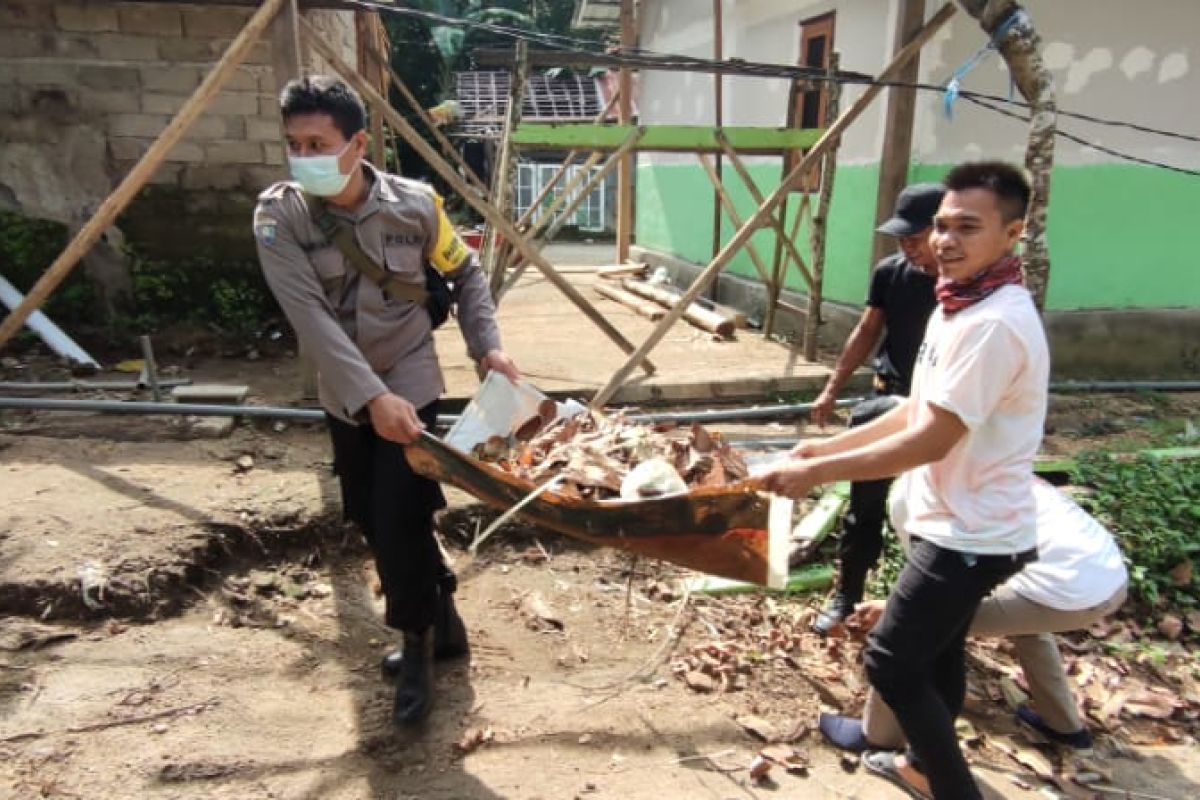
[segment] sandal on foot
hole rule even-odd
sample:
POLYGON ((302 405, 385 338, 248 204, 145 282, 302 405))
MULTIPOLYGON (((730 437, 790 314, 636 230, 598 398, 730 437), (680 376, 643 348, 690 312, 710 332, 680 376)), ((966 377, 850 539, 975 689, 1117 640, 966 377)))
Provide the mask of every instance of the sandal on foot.
POLYGON ((916 800, 933 800, 932 796, 925 793, 908 782, 901 774, 895 762, 896 753, 882 750, 864 752, 861 759, 864 766, 868 771, 888 781, 903 790, 916 800))

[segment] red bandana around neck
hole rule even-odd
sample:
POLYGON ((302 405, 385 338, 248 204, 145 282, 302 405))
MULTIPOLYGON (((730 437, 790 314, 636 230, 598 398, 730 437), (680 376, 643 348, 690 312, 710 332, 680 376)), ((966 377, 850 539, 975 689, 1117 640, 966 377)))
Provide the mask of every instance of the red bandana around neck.
POLYGON ((1001 258, 972 278, 962 283, 955 282, 947 278, 939 278, 936 287, 936 298, 946 313, 951 314, 962 310, 984 299, 1005 285, 1024 285, 1020 257, 1012 255, 1001 258))

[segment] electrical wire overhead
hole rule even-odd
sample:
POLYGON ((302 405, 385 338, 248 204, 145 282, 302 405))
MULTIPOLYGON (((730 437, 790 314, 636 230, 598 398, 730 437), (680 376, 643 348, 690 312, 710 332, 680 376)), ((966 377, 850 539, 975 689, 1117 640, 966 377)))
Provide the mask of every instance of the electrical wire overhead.
MULTIPOLYGON (((659 52, 638 48, 623 53, 614 49, 597 49, 598 42, 560 34, 532 31, 498 24, 452 17, 418 9, 381 4, 370 0, 346 0, 347 5, 384 13, 417 18, 443 25, 452 25, 485 31, 501 36, 584 56, 602 56, 606 62, 617 66, 646 69, 669 68, 712 72, 718 70, 727 75, 821 82, 835 81, 844 85, 880 85, 891 88, 905 88, 941 94, 946 90, 944 85, 917 82, 877 81, 871 74, 849 71, 838 71, 832 75, 820 68, 746 61, 741 59, 719 60, 659 52)), ((1145 134, 1200 143, 1200 135, 1160 129, 1125 120, 1110 119, 1059 109, 1058 116, 1106 126, 1123 128, 1145 134)), ((1192 176, 1200 176, 1200 171, 1179 167, 1117 150, 1058 128, 1056 134, 1060 137, 1119 159, 1192 176)), ((1011 118, 1026 119, 1009 108, 1029 109, 1028 103, 992 94, 960 89, 958 96, 980 107, 1011 118)))

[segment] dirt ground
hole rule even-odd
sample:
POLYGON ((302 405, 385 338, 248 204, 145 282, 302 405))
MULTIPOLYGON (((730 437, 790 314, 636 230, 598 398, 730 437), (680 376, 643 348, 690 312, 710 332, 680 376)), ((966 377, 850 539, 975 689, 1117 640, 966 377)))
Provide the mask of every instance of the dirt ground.
MULTIPOLYGON (((378 673, 378 660, 393 643, 370 589, 370 563, 356 533, 341 524, 325 433, 318 425, 240 425, 228 439, 192 440, 173 418, 0 412, 0 798, 530 798, 898 798, 904 795, 845 761, 812 729, 821 708, 855 712, 863 691, 854 642, 827 647, 803 630, 820 597, 710 599, 680 594, 680 570, 580 546, 560 536, 510 524, 473 557, 464 546, 495 514, 453 489, 440 531, 460 577, 459 601, 472 638, 472 657, 439 667, 439 702, 425 731, 401 736, 388 723, 391 692, 378 673), (681 658, 768 638, 772 631, 792 631, 784 655, 764 657, 738 673, 734 692, 698 692, 679 678, 681 658), (807 768, 795 775, 778 766, 759 784, 746 769, 765 745, 747 729, 790 747, 807 768)), ((1066 455, 1099 440, 1136 446, 1200 417, 1200 396, 1056 397, 1045 452, 1066 455)), ((1101 737, 1096 768, 1127 798, 1186 798, 1200 787, 1194 720, 1167 730, 1143 726, 1101 737)), ((1052 791, 1003 747, 1027 749, 991 689, 1011 663, 1001 651, 979 651, 972 676, 970 753, 992 798, 1026 798, 1052 791)), ((185 373, 198 380, 235 380, 252 385, 255 403, 287 404, 297 387, 295 361, 264 348, 255 361, 179 353, 185 373)), ((514 348, 523 364, 546 352, 543 378, 596 386, 617 356, 604 351, 599 365, 559 345, 563 322, 549 312, 540 342, 532 320, 514 348)), ((746 351, 732 359, 778 375, 792 358, 787 347, 744 335, 746 351)), ((724 428, 730 435, 791 436, 813 431, 789 423, 724 428)), ((730 358, 721 344, 680 333, 694 360, 730 358)), ((461 358, 446 369, 451 385, 470 386, 461 358)), ((1170 657, 1195 660, 1195 650, 1177 646, 1170 657)), ((629 329, 636 342, 647 328, 629 329)))

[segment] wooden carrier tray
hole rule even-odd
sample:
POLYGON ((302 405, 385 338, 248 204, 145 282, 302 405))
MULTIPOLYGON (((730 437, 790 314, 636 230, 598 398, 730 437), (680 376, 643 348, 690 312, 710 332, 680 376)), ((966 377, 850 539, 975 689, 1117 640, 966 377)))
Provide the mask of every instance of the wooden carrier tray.
MULTIPOLYGON (((787 577, 787 538, 790 532, 792 501, 757 492, 745 482, 720 488, 699 488, 688 492, 637 501, 574 499, 546 490, 516 514, 525 521, 593 544, 613 547, 688 567, 705 573, 781 588, 787 577)), ((455 449, 426 432, 405 450, 414 471, 437 481, 452 484, 499 510, 507 510, 528 496, 538 486, 455 449)))

